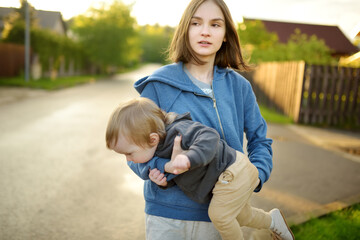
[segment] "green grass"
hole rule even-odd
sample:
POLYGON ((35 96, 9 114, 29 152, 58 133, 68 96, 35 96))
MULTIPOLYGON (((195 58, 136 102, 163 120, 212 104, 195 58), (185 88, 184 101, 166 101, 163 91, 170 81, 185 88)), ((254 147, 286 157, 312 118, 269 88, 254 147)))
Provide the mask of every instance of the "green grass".
POLYGON ((290 118, 277 112, 276 111, 266 107, 267 106, 261 105, 260 106, 259 105, 260 109, 262 115, 266 121, 266 122, 270 123, 285 124, 289 124, 293 123, 293 120, 290 118))
POLYGON ((99 76, 85 75, 87 76, 78 76, 64 77, 60 77, 54 80, 52 80, 49 78, 42 78, 38 80, 31 80, 27 82, 24 79, 24 77, 2 78, 0 78, 0 86, 26 87, 29 88, 36 88, 48 90, 54 90, 71 87, 76 85, 93 82, 97 79, 101 77, 99 76))
POLYGON ((322 217, 316 219, 312 219, 302 224, 291 227, 294 234, 296 240, 356 240, 360 239, 360 202, 348 208, 334 212, 322 217))

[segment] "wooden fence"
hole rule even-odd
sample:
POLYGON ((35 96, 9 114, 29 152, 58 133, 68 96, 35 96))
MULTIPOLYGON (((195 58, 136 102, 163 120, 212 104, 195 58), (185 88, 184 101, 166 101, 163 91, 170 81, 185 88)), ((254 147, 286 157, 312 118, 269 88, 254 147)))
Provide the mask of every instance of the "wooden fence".
POLYGON ((0 43, 0 77, 10 77, 17 76, 24 68, 25 61, 24 52, 25 54, 24 46, 22 45, 10 43, 0 43))
POLYGON ((315 124, 333 126, 337 125, 355 127, 360 127, 360 68, 349 68, 318 65, 307 65, 302 61, 297 62, 272 62, 259 64, 251 78, 257 96, 259 101, 271 107, 275 107, 293 119, 296 123, 315 124))

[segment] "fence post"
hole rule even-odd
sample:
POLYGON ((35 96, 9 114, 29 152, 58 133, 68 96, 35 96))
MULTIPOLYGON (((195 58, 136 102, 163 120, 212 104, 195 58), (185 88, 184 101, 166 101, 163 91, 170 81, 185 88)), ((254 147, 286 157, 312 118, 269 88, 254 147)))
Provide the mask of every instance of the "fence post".
POLYGON ((295 101, 294 102, 293 119, 297 124, 299 121, 299 116, 300 114, 303 97, 303 93, 304 91, 303 87, 305 79, 305 63, 304 61, 300 61, 297 66, 296 77, 295 88, 294 97, 295 101))

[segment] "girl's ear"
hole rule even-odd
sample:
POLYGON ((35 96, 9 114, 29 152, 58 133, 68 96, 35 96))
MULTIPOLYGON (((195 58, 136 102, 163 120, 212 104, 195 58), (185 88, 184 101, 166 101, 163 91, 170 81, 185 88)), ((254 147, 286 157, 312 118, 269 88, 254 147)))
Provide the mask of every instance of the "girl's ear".
POLYGON ((159 134, 155 133, 151 133, 150 136, 150 145, 151 145, 153 146, 158 144, 160 139, 159 134))

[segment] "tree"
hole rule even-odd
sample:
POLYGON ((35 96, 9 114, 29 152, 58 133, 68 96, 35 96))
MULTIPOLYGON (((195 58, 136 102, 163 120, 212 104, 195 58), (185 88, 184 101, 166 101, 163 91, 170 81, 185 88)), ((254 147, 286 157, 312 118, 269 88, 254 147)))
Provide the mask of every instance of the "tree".
MULTIPOLYGON (((25 27, 25 17, 26 9, 25 0, 20 0, 21 5, 19 9, 17 9, 4 18, 4 28, 2 33, 3 39, 7 39, 10 35, 14 35, 9 38, 14 38, 15 35, 19 38, 15 40, 18 42, 24 43, 25 35, 24 31, 23 33, 19 35, 18 30, 20 29, 24 29, 25 27), (15 33, 11 33, 14 29, 15 33)), ((30 19, 31 28, 38 27, 38 20, 36 16, 36 12, 34 7, 29 3, 28 2, 29 7, 30 19)))
POLYGON ((242 23, 238 24, 238 33, 240 37, 241 43, 245 45, 251 45, 255 48, 260 49, 266 49, 270 48, 275 44, 279 43, 278 37, 276 33, 271 33, 266 30, 264 24, 259 20, 246 20, 242 23))
POLYGON ((310 36, 304 34, 298 29, 296 29, 294 34, 291 35, 290 39, 287 44, 287 58, 293 60, 303 60, 310 64, 330 64, 333 60, 331 56, 331 51, 329 47, 325 43, 323 40, 319 39, 314 35, 310 36))
MULTIPOLYGON (((71 61, 74 63, 75 67, 79 68, 83 66, 85 61, 85 57, 82 49, 77 43, 65 36, 59 35, 46 29, 41 29, 38 24, 38 18, 35 9, 29 3, 31 29, 30 30, 31 46, 32 52, 38 54, 41 65, 43 70, 54 73, 53 78, 56 79, 56 74, 59 68, 61 60, 66 60, 67 65, 71 61), (52 60, 52 64, 50 64, 50 59, 52 60)), ((5 18, 5 23, 4 36, 2 40, 4 42, 9 42, 23 45, 25 40, 25 1, 21 0, 21 7, 13 12, 5 18)))
POLYGON ((143 51, 142 56, 142 62, 151 62, 166 63, 167 56, 166 53, 168 47, 174 30, 173 28, 166 26, 167 27, 162 27, 158 25, 151 26, 148 25, 140 27, 140 31, 141 47, 143 51))
POLYGON ((134 27, 136 20, 130 16, 130 7, 119 1, 115 0, 111 5, 107 5, 103 4, 99 9, 91 8, 89 9, 86 14, 78 16, 74 19, 72 29, 77 39, 82 45, 90 58, 90 60, 100 65, 103 70, 113 67, 117 68, 123 66, 128 66, 137 62, 140 54, 138 39, 134 27))
POLYGON ((296 30, 291 36, 288 42, 285 44, 280 43, 276 34, 268 32, 261 21, 257 20, 248 20, 238 26, 238 30, 242 43, 244 46, 245 54, 249 59, 250 62, 255 63, 269 61, 284 61, 303 60, 308 63, 313 64, 328 64, 333 62, 334 60, 331 56, 331 50, 327 46, 323 40, 317 38, 315 35, 309 36, 300 32, 300 30, 296 30))

